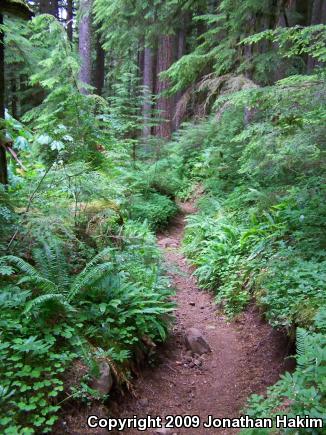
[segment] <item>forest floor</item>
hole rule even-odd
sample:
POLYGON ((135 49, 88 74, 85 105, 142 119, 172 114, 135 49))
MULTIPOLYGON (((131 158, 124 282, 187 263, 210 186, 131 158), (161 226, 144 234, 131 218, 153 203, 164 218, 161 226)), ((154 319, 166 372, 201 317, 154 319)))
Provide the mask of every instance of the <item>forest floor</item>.
MULTIPOLYGON (((163 251, 176 292, 175 300, 177 305, 173 327, 168 341, 157 349, 158 360, 155 365, 149 366, 142 371, 134 385, 135 396, 115 398, 111 403, 109 411, 110 416, 118 418, 155 416, 178 415, 198 415, 204 423, 209 415, 219 418, 229 418, 238 417, 251 393, 264 393, 267 387, 277 381, 281 373, 291 368, 291 362, 285 359, 288 352, 288 345, 286 337, 269 326, 261 317, 256 308, 252 305, 233 321, 229 321, 216 306, 213 295, 198 288, 192 267, 188 265, 180 250, 186 215, 195 212, 194 204, 190 203, 181 204, 181 211, 164 233, 158 235, 158 243, 163 251), (192 327, 199 329, 210 346, 211 352, 199 358, 191 358, 184 344, 185 331, 192 327)), ((178 429, 158 431, 154 429, 143 432, 135 430, 124 430, 125 435, 135 435, 141 433, 152 434, 205 435, 209 433, 234 434, 239 431, 230 429, 201 429, 178 429)), ((82 431, 78 429, 78 433, 106 433, 102 430, 82 431)), ((100 417, 108 417, 107 412, 100 417)))
MULTIPOLYGON (((267 387, 277 381, 281 373, 288 369, 284 360, 288 349, 286 337, 269 326, 262 320, 257 310, 253 306, 231 323, 217 308, 212 294, 199 290, 193 271, 180 251, 186 215, 195 212, 194 204, 185 202, 181 207, 181 212, 166 231, 158 236, 158 243, 164 253, 176 291, 175 299, 177 304, 176 319, 168 342, 159 349, 160 364, 156 367, 149 367, 143 371, 135 384, 136 399, 124 400, 117 406, 119 417, 143 417, 147 415, 164 417, 168 415, 198 415, 203 423, 209 414, 215 417, 238 417, 251 393, 264 393, 267 387), (202 332, 212 351, 199 359, 191 360, 184 344, 185 331, 191 327, 197 328, 202 332), (194 362, 200 363, 199 367, 194 362)), ((174 429, 166 433, 205 435, 211 433, 232 434, 238 431, 198 428, 200 429, 174 429)), ((140 434, 136 429, 123 432, 129 435, 140 434)), ((155 430, 145 432, 156 434, 155 430)))

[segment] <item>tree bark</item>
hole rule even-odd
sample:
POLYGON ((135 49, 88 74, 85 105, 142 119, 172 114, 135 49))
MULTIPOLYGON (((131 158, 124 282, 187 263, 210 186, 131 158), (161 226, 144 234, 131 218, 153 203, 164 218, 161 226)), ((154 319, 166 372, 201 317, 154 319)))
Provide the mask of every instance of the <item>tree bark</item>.
POLYGON ((137 61, 139 77, 142 79, 143 79, 144 71, 144 54, 145 42, 144 38, 141 38, 141 40, 139 42, 137 61))
MULTIPOLYGON (((183 16, 183 18, 181 27, 179 30, 177 37, 177 41, 176 60, 179 60, 186 52, 186 40, 188 24, 190 20, 190 18, 188 14, 187 14, 183 16)), ((174 111, 173 120, 173 130, 177 130, 180 126, 182 121, 181 117, 177 116, 176 110, 174 111)), ((176 109, 179 101, 182 96, 182 92, 178 92, 175 96, 175 101, 174 105, 176 109)))
POLYGON ((95 86, 97 95, 102 95, 105 79, 105 52, 102 46, 100 39, 100 38, 97 34, 96 47, 96 55, 95 86))
MULTIPOLYGON (((322 11, 323 1, 321 0, 313 0, 311 13, 311 17, 310 24, 313 25, 320 24, 322 19, 322 11)), ((313 57, 309 56, 308 58, 307 65, 307 73, 311 73, 314 68, 316 67, 318 62, 313 57)))
MULTIPOLYGON (((80 7, 81 17, 79 29, 79 54, 81 62, 81 66, 79 75, 79 79, 83 84, 91 85, 91 16, 92 0, 80 0, 80 7)), ((87 89, 81 86, 80 92, 85 95, 89 93, 87 89)))
POLYGON ((322 4, 321 19, 321 24, 326 24, 326 0, 322 0, 322 4))
MULTIPOLYGON (((5 86, 4 63, 4 32, 0 29, 0 123, 4 122, 5 114, 4 100, 5 94, 5 86)), ((0 125, 0 183, 7 185, 8 183, 8 173, 6 155, 6 150, 5 145, 2 140, 2 136, 4 136, 4 126, 0 125)), ((4 24, 3 23, 3 16, 4 15, 0 14, 0 25, 4 24)))
POLYGON ((51 14, 58 19, 59 17, 59 5, 58 0, 52 0, 51 3, 52 8, 51 9, 51 14))
POLYGON ((154 69, 153 67, 154 63, 153 50, 149 47, 144 47, 144 57, 143 80, 143 85, 144 89, 143 94, 143 102, 142 113, 144 122, 143 129, 143 137, 147 137, 151 135, 151 130, 150 121, 152 113, 152 99, 154 80, 153 73, 154 69))
POLYGON ((73 0, 67 0, 67 32, 68 38, 72 43, 73 37, 73 0))
POLYGON ((309 25, 309 2, 306 0, 296 0, 295 5, 295 9, 296 11, 299 15, 299 17, 296 24, 303 25, 301 26, 305 26, 309 25))
POLYGON ((172 65, 174 58, 174 45, 175 39, 174 35, 163 35, 159 38, 157 58, 157 74, 156 93, 158 96, 157 106, 156 107, 159 112, 159 116, 163 119, 160 125, 155 128, 155 134, 160 137, 166 138, 170 138, 172 131, 172 121, 174 110, 174 97, 164 96, 161 94, 169 88, 169 80, 160 78, 160 73, 168 69, 172 65))
POLYGON ((40 0, 39 3, 39 12, 42 14, 51 14, 51 9, 52 11, 51 4, 50 0, 40 0))
POLYGON ((59 0, 39 0, 38 7, 39 12, 42 14, 49 14, 54 16, 57 18, 59 18, 59 0))
POLYGON ((17 83, 16 78, 14 75, 11 79, 11 108, 12 116, 16 119, 18 119, 18 107, 17 88, 17 83))
MULTIPOLYGON (((326 0, 313 0, 312 10, 311 15, 311 25, 322 24, 326 24, 326 0)), ((307 72, 308 74, 312 72, 315 67, 319 66, 324 64, 322 63, 310 56, 308 56, 307 65, 307 72)))
POLYGON ((185 54, 186 46, 186 27, 187 23, 185 18, 181 29, 179 30, 178 35, 177 57, 177 59, 179 59, 185 54))

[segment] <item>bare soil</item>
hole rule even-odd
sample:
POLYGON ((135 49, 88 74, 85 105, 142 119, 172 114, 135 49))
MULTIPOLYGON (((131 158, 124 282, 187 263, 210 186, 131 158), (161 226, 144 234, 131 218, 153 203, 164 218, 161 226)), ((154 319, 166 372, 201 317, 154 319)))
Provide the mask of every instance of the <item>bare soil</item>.
MULTIPOLYGON (((277 381, 281 373, 291 368, 291 363, 283 361, 288 351, 288 345, 286 337, 266 324, 253 304, 234 321, 230 322, 215 305, 213 295, 199 289, 191 267, 182 254, 180 248, 185 222, 185 216, 195 211, 192 203, 184 203, 181 212, 167 230, 158 236, 158 244, 162 248, 167 263, 170 267, 170 275, 177 291, 175 298, 177 305, 176 318, 169 340, 158 349, 159 361, 156 366, 150 366, 144 369, 135 383, 135 397, 121 397, 111 404, 109 410, 100 417, 116 416, 121 418, 134 417, 177 415, 199 415, 202 421, 206 421, 208 416, 233 418, 239 416, 249 396, 253 393, 264 393, 267 387, 277 381), (197 328, 202 332, 212 351, 201 358, 191 358, 184 345, 184 332, 191 327, 197 328)), ((214 433, 227 434, 235 434, 239 431, 230 429, 224 430, 199 428, 201 429, 175 429, 168 433, 174 434, 203 435, 214 433)), ((155 430, 140 432, 136 430, 125 430, 125 435, 156 434, 155 430)), ((80 428, 77 433, 104 433, 96 430, 91 431, 80 428)))

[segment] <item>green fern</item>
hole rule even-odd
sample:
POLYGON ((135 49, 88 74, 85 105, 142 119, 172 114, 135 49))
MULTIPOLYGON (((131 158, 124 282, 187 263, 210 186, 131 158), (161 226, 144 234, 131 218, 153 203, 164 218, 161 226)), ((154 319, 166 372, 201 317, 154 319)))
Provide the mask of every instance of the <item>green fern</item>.
MULTIPOLYGON (((296 342, 297 362, 302 362, 303 356, 304 358, 307 354, 309 350, 309 340, 308 342, 309 336, 309 332, 306 330, 302 328, 297 328, 296 333, 296 342)), ((300 366, 303 370, 305 367, 300 366)))
POLYGON ((103 277, 108 275, 108 272, 113 270, 113 266, 112 263, 103 263, 98 265, 94 264, 92 266, 87 266, 76 278, 72 284, 71 288, 68 293, 67 297, 67 301, 70 302, 75 298, 78 293, 90 286, 96 284, 96 282, 100 281, 103 277))
POLYGON ((48 294, 46 295, 42 295, 33 299, 33 300, 29 301, 26 305, 23 313, 26 315, 32 312, 35 314, 35 311, 40 309, 43 305, 48 303, 49 302, 54 302, 59 305, 65 310, 63 311, 68 311, 72 312, 77 310, 71 305, 64 299, 63 300, 62 294, 48 294))
POLYGON ((42 275, 50 281, 56 283, 59 288, 66 288, 70 285, 70 280, 67 262, 65 255, 64 255, 62 243, 60 243, 55 237, 50 239, 41 241, 42 247, 34 250, 33 253, 33 258, 36 264, 36 268, 41 271, 42 275))
POLYGON ((24 276, 19 280, 19 284, 23 284, 29 282, 38 285, 44 291, 48 293, 57 293, 59 289, 56 284, 45 277, 36 269, 24 260, 19 257, 14 256, 6 256, 2 257, 2 261, 10 263, 15 265, 20 271, 24 273, 24 276))

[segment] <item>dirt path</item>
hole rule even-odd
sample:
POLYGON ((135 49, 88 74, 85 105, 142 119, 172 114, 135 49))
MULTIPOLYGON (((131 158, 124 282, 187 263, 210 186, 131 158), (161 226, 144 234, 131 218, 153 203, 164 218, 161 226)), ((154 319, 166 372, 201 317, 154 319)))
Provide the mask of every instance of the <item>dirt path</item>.
MULTIPOLYGON (((209 414, 217 417, 237 417, 251 392, 260 393, 265 391, 267 386, 275 382, 284 368, 286 341, 282 335, 273 330, 261 320, 257 312, 252 307, 235 322, 230 323, 217 309, 212 296, 208 293, 199 290, 191 268, 180 251, 180 247, 185 223, 185 215, 194 212, 192 204, 183 204, 181 213, 175 220, 167 231, 159 236, 158 243, 163 250, 167 263, 171 266, 170 273, 177 290, 176 299, 177 304, 176 321, 169 340, 159 351, 160 363, 157 367, 150 367, 145 370, 135 384, 136 398, 125 400, 118 404, 119 417, 143 417, 147 415, 164 417, 169 414, 178 415, 199 415, 204 422, 209 414), (191 326, 201 330, 213 352, 204 356, 201 362, 192 360, 187 353, 184 344, 184 331, 191 326)), ((233 430, 202 429, 178 429, 165 433, 205 435, 209 433, 234 434, 233 430)), ((141 433, 133 429, 123 433, 130 435, 141 433)), ((152 430, 144 433, 157 433, 152 430)))

